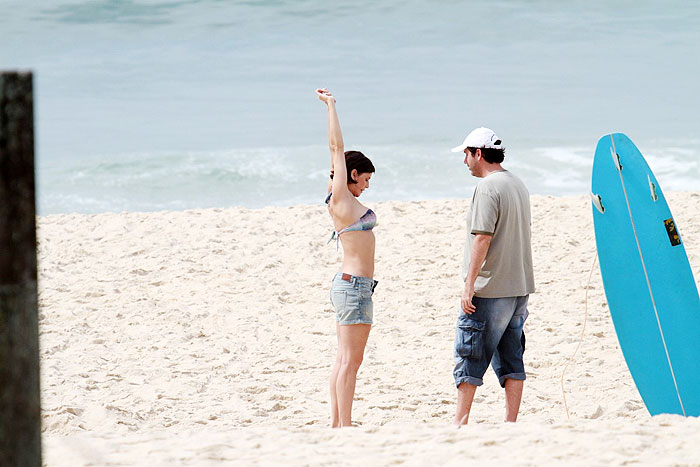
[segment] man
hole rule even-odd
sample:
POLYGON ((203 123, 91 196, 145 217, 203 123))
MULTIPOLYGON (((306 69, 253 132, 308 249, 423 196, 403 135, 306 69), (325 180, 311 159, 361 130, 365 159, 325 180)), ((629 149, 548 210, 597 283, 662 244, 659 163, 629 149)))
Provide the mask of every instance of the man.
POLYGON ((501 166, 506 151, 501 141, 491 129, 480 127, 471 132, 461 145, 451 151, 465 153, 464 161, 473 176, 482 179, 475 188, 467 221, 467 233, 462 274, 465 282, 456 332, 454 377, 458 390, 457 406, 454 424, 459 426, 467 423, 476 388, 483 383, 483 376, 490 363, 506 393, 506 421, 515 422, 518 414, 525 377, 523 358, 525 343, 523 325, 528 315, 527 304, 529 294, 535 291, 531 249, 531 224, 529 194, 521 180, 501 166))

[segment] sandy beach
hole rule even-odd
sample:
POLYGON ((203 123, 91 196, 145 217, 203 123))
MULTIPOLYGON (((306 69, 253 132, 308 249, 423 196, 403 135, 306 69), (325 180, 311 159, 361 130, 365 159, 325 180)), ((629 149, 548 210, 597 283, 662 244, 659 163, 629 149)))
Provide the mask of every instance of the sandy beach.
MULTIPOLYGON (((465 463, 533 465, 700 465, 700 419, 666 415, 651 417, 645 409, 624 362, 610 317, 597 264, 586 289, 596 252, 589 198, 532 196, 533 254, 537 292, 530 299, 525 360, 527 375, 519 422, 504 424, 503 393, 491 369, 478 390, 468 426, 457 429, 451 426, 456 394, 452 376, 452 347, 461 286, 460 273, 468 200, 377 203, 371 207, 378 215, 376 272, 375 321, 359 374, 353 413, 356 429, 330 430, 327 382, 336 347, 334 316, 329 298, 330 280, 340 265, 341 252, 326 244, 332 225, 323 205, 87 215, 55 215, 39 217, 39 285, 44 461, 47 466, 120 465, 461 465, 465 463), (587 319, 580 349, 565 374, 568 419, 559 378, 580 339, 587 308, 587 319)), ((671 192, 666 195, 686 248, 697 283, 700 275, 700 192, 671 192)))

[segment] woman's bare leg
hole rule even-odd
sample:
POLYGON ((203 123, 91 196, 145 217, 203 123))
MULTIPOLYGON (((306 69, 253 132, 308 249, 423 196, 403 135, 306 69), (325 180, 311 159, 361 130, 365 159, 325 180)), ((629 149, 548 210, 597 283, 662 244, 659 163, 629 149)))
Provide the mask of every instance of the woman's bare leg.
POLYGON ((356 382, 356 376, 363 359, 364 350, 367 342, 371 327, 369 324, 358 324, 354 325, 338 325, 339 346, 338 351, 338 368, 335 386, 339 425, 340 427, 351 426, 351 414, 356 382))
POLYGON ((341 356, 340 345, 340 326, 336 321, 336 326, 338 346, 337 354, 330 379, 331 416, 331 428, 338 428, 340 425, 338 413, 338 407, 336 389, 336 382, 341 361, 340 354, 341 356))

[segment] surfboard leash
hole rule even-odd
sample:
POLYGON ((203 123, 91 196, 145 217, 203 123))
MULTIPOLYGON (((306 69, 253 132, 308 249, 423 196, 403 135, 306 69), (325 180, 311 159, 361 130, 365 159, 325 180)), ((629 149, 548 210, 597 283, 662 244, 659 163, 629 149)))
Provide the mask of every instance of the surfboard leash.
POLYGON ((566 398, 566 393, 564 383, 564 379, 566 371, 574 359, 580 347, 581 347, 585 331, 587 321, 588 309, 588 291, 589 289, 593 271, 595 267, 598 258, 597 253, 594 256, 592 264, 589 273, 587 284, 585 288, 584 313, 583 327, 580 335, 578 343, 574 351, 564 368, 561 375, 561 386, 564 405, 568 421, 570 419, 570 415, 566 398))

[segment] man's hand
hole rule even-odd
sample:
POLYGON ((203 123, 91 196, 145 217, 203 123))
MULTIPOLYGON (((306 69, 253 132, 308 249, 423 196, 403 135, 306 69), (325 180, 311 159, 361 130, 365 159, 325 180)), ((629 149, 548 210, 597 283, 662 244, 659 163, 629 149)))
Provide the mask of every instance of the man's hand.
POLYGON ((475 293, 473 285, 466 284, 461 298, 461 305, 462 309, 465 313, 470 314, 475 313, 476 309, 472 302, 472 299, 475 293))

